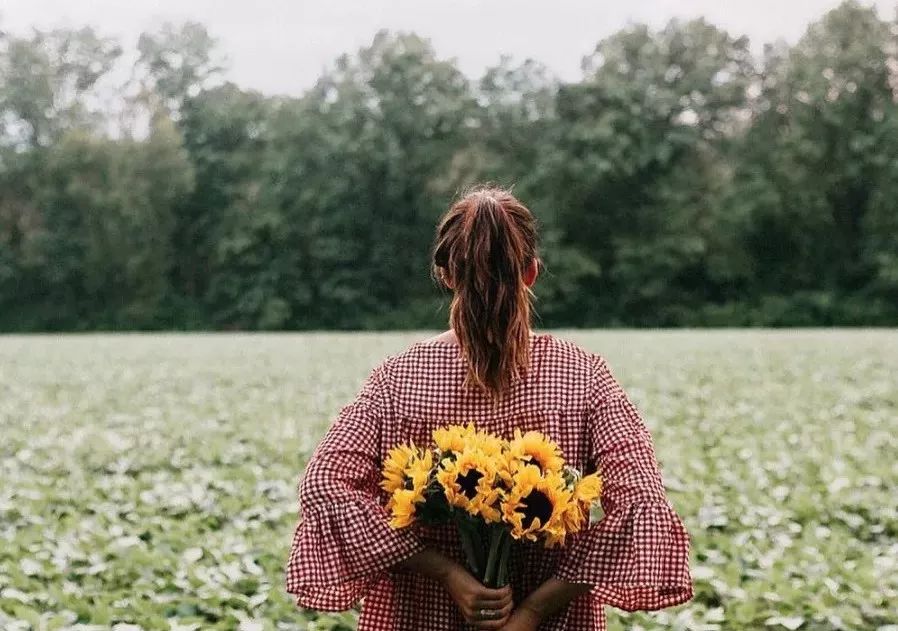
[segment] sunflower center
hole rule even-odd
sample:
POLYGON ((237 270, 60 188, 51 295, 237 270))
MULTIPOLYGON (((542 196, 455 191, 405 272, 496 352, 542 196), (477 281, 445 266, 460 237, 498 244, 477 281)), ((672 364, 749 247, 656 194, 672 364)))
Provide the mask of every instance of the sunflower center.
POLYGON ((458 476, 457 481, 463 493, 469 501, 477 495, 476 487, 479 481, 483 476, 483 474, 475 469, 472 469, 463 475, 458 476))
POLYGON ((529 493, 527 497, 522 499, 523 509, 523 514, 522 525, 526 528, 530 527, 534 519, 539 518, 541 525, 545 525, 552 514, 553 506, 549 498, 541 491, 534 489, 529 493))

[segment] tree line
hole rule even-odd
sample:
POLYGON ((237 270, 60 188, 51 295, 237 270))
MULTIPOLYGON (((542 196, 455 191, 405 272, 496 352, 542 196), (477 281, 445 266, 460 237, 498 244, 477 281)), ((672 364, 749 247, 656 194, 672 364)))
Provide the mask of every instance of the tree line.
POLYGON ((108 87, 125 57, 122 43, 87 28, 0 35, 0 331, 163 329, 375 329, 443 326, 449 297, 429 278, 429 252, 437 220, 461 188, 485 180, 509 186, 538 216, 545 271, 534 287, 538 326, 725 326, 896 325, 898 313, 898 22, 851 0, 818 19, 795 45, 774 43, 753 55, 746 37, 734 36, 704 20, 672 21, 658 30, 635 24, 604 39, 584 59, 581 80, 562 83, 538 62, 505 59, 473 81, 416 34, 380 31, 369 46, 338 58, 310 90, 298 97, 264 95, 222 80, 215 41, 200 23, 171 24, 140 37, 128 81, 108 87))

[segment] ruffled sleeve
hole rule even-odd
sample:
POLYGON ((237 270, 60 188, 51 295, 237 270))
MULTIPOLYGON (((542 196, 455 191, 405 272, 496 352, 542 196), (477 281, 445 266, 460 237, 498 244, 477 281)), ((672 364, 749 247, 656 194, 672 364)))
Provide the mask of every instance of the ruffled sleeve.
POLYGON ((572 537, 556 569, 555 576, 567 582, 592 584, 591 594, 603 603, 628 611, 661 609, 688 601, 694 596, 689 566, 689 537, 683 523, 666 497, 650 434, 637 408, 612 375, 603 357, 593 354, 594 381, 589 403, 589 427, 591 455, 603 478, 602 506, 605 517, 572 537))
POLYGON ((372 370, 355 399, 343 407, 312 455, 299 486, 299 521, 296 527, 286 571, 286 591, 295 595, 297 606, 324 611, 341 611, 349 609, 365 595, 376 582, 388 574, 394 564, 424 549, 424 545, 412 531, 392 529, 388 524, 389 517, 380 497, 381 455, 381 424, 389 420, 390 405, 386 381, 386 361, 372 370))

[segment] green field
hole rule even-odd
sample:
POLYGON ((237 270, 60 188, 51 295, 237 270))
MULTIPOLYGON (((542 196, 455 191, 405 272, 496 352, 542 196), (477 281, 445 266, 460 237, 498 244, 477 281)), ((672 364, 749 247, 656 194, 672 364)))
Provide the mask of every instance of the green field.
MULTIPOLYGON (((352 629, 355 616, 302 614, 283 592, 282 572, 296 518, 295 488, 306 458, 341 405, 349 401, 375 363, 431 332, 395 334, 0 336, 0 629, 138 629, 352 629)), ((693 603, 654 614, 610 615, 612 629, 712 629, 898 630, 898 330, 676 331, 554 332, 604 356, 651 426, 671 499, 693 535, 692 565, 698 591, 693 603)))

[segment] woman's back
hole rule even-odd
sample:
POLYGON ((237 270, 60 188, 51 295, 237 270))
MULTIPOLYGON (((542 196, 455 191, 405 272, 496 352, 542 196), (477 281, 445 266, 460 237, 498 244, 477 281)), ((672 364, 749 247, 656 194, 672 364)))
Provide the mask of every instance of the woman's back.
POLYGON ((395 422, 395 430, 404 438, 426 445, 434 428, 447 423, 473 423, 509 439, 514 427, 541 429, 553 435, 565 430, 557 439, 568 445, 573 452, 565 456, 576 459, 576 448, 582 428, 584 407, 591 373, 591 354, 573 343, 546 333, 532 333, 530 340, 530 369, 514 381, 497 406, 480 390, 462 386, 467 366, 460 347, 454 343, 432 340, 414 343, 404 352, 389 357, 385 362, 395 422))
POLYGON ((355 401, 341 409, 340 415, 313 456, 300 489, 301 509, 309 511, 310 522, 304 535, 299 525, 288 570, 288 591, 297 594, 297 603, 319 609, 343 609, 364 595, 359 631, 382 629, 434 631, 469 628, 440 584, 422 575, 396 569, 395 563, 427 546, 464 565, 464 557, 455 527, 418 525, 401 531, 388 530, 382 507, 386 499, 377 486, 380 465, 390 448, 403 443, 430 444, 433 430, 444 425, 473 423, 480 429, 511 439, 514 429, 541 431, 558 444, 567 463, 586 474, 600 469, 606 484, 602 502, 606 515, 601 524, 571 536, 566 547, 547 549, 541 543, 517 542, 509 561, 509 577, 516 603, 553 576, 596 585, 592 592, 572 601, 568 607, 546 620, 540 629, 589 631, 606 628, 602 602, 629 609, 658 608, 686 600, 692 594, 687 565, 689 539, 665 497, 650 438, 637 411, 600 356, 550 333, 530 333, 530 369, 513 380, 498 405, 480 389, 464 387, 467 364, 458 343, 431 338, 388 357, 373 369, 355 401), (315 507, 329 505, 327 517, 315 507), (661 546, 661 555, 644 548, 661 546), (355 531, 351 526, 366 511, 355 531))

